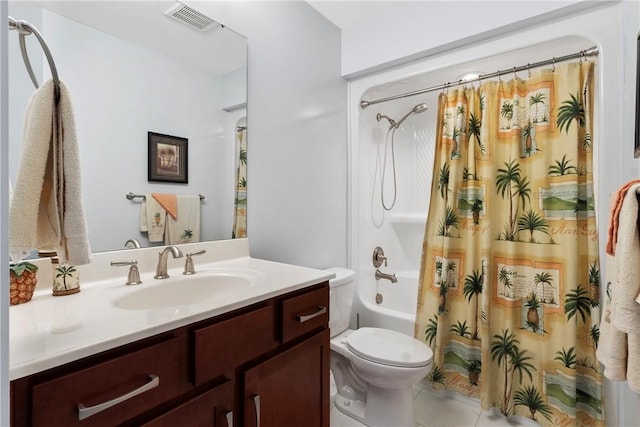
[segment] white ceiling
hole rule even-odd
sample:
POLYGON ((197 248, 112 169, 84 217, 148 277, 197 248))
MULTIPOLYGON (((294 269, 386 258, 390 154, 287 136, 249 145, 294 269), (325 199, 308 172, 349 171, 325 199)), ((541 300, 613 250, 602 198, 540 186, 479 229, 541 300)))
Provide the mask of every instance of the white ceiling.
POLYGON ((307 0, 307 3, 341 29, 349 28, 368 19, 375 18, 383 15, 400 6, 403 1, 399 0, 378 1, 364 0, 337 1, 333 0, 307 0))
MULTIPOLYGON (((246 39, 228 28, 218 27, 206 32, 202 32, 187 25, 165 16, 164 12, 177 2, 172 0, 117 1, 109 0, 60 1, 56 0, 10 0, 14 3, 41 7, 68 18, 123 39, 152 49, 161 51, 186 61, 208 72, 220 75, 242 68, 246 63, 246 39)), ((14 19, 21 19, 16 15, 14 19)))

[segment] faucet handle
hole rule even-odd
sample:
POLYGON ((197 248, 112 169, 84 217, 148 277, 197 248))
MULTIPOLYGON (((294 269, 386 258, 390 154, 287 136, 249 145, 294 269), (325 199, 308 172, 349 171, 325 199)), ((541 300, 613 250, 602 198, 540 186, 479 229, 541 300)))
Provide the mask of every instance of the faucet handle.
POLYGON ((194 266, 193 259, 192 261, 192 256, 195 256, 203 254, 207 251, 205 250, 201 250, 196 252, 191 253, 187 253, 186 256, 185 265, 183 273, 185 275, 191 275, 196 273, 194 266))
POLYGON ((128 276, 125 285, 137 285, 142 283, 141 278, 140 280, 139 270, 137 266, 137 260, 133 260, 129 261, 113 261, 109 264, 112 266, 130 266, 128 276))
POLYGON ((373 252, 373 254, 372 258, 374 267, 378 268, 382 265, 383 261, 386 268, 387 266, 387 258, 384 254, 384 250, 380 247, 376 247, 373 252))

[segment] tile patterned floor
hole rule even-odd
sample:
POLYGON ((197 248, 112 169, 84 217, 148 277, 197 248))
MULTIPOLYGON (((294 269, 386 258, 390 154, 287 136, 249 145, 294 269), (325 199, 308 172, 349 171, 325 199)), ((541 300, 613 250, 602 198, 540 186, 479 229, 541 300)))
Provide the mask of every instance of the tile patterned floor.
MULTIPOLYGON (((435 393, 430 390, 415 386, 414 391, 414 399, 417 427, 513 427, 520 426, 531 427, 539 425, 523 418, 513 419, 504 418, 498 411, 483 411, 478 402, 473 401, 462 398, 451 397, 441 393, 435 393)), ((331 427, 363 427, 363 425, 339 412, 335 407, 331 413, 331 427)))

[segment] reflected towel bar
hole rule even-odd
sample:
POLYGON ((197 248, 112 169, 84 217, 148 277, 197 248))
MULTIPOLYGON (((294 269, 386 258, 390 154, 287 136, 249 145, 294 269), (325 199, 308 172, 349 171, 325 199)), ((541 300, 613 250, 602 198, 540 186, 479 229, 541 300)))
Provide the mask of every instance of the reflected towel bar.
MULTIPOLYGON (((135 194, 131 192, 130 192, 125 195, 125 196, 128 200, 132 200, 135 198, 139 198, 146 199, 146 196, 144 195, 135 194)), ((204 200, 205 198, 206 197, 200 194, 198 195, 200 199, 200 200, 204 200)))

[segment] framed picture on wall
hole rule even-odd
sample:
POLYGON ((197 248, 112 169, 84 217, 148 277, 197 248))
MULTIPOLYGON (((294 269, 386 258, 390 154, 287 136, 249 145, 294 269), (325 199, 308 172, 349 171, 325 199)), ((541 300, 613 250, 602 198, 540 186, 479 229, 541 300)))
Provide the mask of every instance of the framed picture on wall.
POLYGON ((188 183, 188 139, 180 137, 151 132, 148 132, 148 181, 153 182, 163 182, 188 183))

